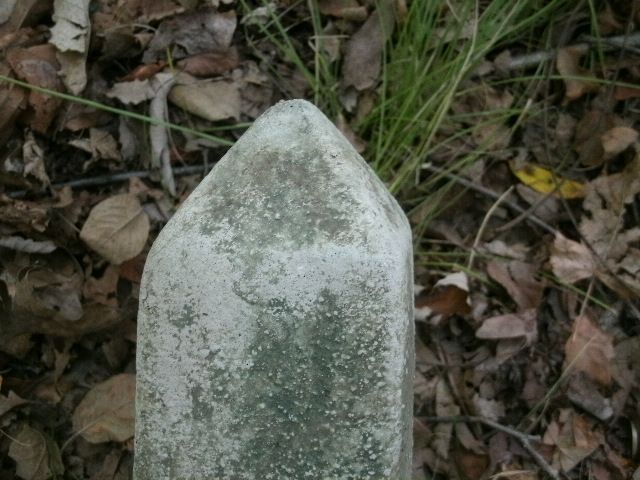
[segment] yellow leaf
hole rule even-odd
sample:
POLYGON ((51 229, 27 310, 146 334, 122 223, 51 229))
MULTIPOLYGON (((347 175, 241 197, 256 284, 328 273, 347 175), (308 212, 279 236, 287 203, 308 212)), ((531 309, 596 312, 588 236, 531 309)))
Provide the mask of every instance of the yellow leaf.
POLYGON ((532 164, 528 163, 518 169, 514 161, 510 161, 510 167, 514 175, 524 184, 538 192, 545 194, 551 193, 557 196, 567 199, 573 199, 585 197, 584 185, 583 183, 568 179, 564 179, 556 175, 551 171, 545 168, 532 164))

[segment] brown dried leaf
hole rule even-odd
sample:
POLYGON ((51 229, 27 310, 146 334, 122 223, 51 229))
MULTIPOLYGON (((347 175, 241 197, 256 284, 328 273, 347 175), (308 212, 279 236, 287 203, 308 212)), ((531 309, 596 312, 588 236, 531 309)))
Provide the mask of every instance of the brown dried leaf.
POLYGON ((23 154, 24 168, 23 174, 25 177, 29 175, 35 177, 44 186, 50 185, 50 180, 47 174, 44 159, 44 152, 43 150, 36 141, 32 132, 27 132, 25 140, 22 150, 23 154))
POLYGON ((582 244, 566 238, 561 233, 557 233, 551 248, 551 253, 550 262, 554 275, 564 282, 569 283, 573 283, 592 276, 595 270, 595 264, 591 253, 587 247, 582 244))
MULTIPOLYGON (((460 414, 460 408, 456 405, 453 397, 445 380, 440 378, 436 387, 436 401, 435 410, 437 416, 454 416, 460 414)), ((453 424, 446 422, 436 424, 434 431, 434 439, 431 445, 442 459, 447 459, 449 455, 449 448, 453 430, 453 424)))
POLYGON ((362 22, 366 20, 367 16, 367 10, 365 6, 361 6, 356 0, 319 0, 318 4, 320 11, 323 15, 328 15, 344 19, 349 21, 362 22))
POLYGON ((235 68, 239 65, 240 60, 238 52, 235 47, 231 47, 223 52, 209 52, 190 56, 177 62, 178 67, 185 73, 199 77, 210 77, 220 75, 235 68))
POLYGON ((155 90, 151 84, 151 80, 135 80, 123 82, 115 83, 111 89, 106 92, 106 96, 110 98, 117 98, 118 100, 126 105, 137 105, 154 97, 155 90))
POLYGON ((130 438, 134 435, 135 397, 135 374, 119 374, 93 387, 83 399, 74 411, 72 419, 74 431, 79 434, 90 443, 99 443, 111 441, 123 442, 130 438))
POLYGON ((565 345, 565 368, 570 367, 577 371, 583 372, 593 380, 605 386, 611 384, 613 365, 614 351, 612 338, 595 325, 587 315, 583 315, 576 318, 573 327, 573 331, 565 345))
POLYGON ((64 106, 64 111, 60 116, 63 120, 62 128, 75 132, 82 130, 88 129, 97 125, 107 123, 110 119, 109 114, 103 111, 97 110, 91 107, 72 103, 69 103, 64 106))
POLYGON ((274 85, 266 74, 262 72, 256 63, 252 61, 246 61, 242 63, 241 77, 243 84, 241 91, 241 113, 251 118, 256 118, 268 108, 276 101, 275 96, 274 85))
POLYGON ((508 262, 489 261, 487 264, 487 272, 492 278, 503 286, 516 303, 520 310, 525 310, 538 307, 542 299, 544 284, 536 279, 537 268, 532 264, 516 260, 508 262))
POLYGON ((49 209, 41 202, 35 202, 16 200, 4 196, 0 196, 0 222, 10 226, 20 232, 28 233, 35 231, 40 233, 45 231, 49 222, 49 209))
POLYGON ((591 75, 590 71, 580 67, 580 60, 585 53, 585 49, 580 46, 569 46, 559 50, 556 59, 556 64, 559 74, 564 77, 565 87, 565 98, 570 101, 576 100, 585 94, 591 92, 598 91, 599 85, 592 81, 575 77, 587 77, 591 75))
POLYGON ((210 121, 217 121, 233 119, 239 120, 241 109, 240 87, 239 82, 227 81, 205 81, 182 79, 184 83, 174 86, 170 92, 168 97, 170 101, 188 112, 210 121))
POLYGON ((597 166, 602 164, 604 160, 604 149, 602 145, 601 136, 608 130, 615 127, 616 119, 614 115, 609 112, 596 109, 591 109, 584 113, 577 124, 573 143, 573 147, 578 154, 582 164, 588 166, 597 166))
POLYGON ((146 254, 142 254, 124 262, 120 265, 119 272, 119 276, 130 281, 130 282, 140 284, 143 270, 146 259, 146 254))
POLYGON ((19 315, 27 315, 35 319, 69 322, 75 322, 83 316, 83 310, 80 299, 83 276, 74 261, 62 251, 58 250, 46 256, 25 257, 23 261, 15 265, 9 265, 10 270, 17 269, 11 272, 12 308, 13 312, 19 315), (29 264, 21 266, 22 262, 37 261, 37 265, 29 264))
POLYGON ((385 15, 381 15, 376 10, 357 32, 350 38, 345 47, 345 56, 343 64, 343 82, 346 87, 352 86, 359 90, 364 90, 375 86, 380 76, 383 45, 385 40, 385 36, 392 32, 393 24, 385 15))
POLYGON ((622 172, 609 175, 603 175, 595 179, 588 184, 587 183, 586 196, 582 206, 594 216, 602 210, 608 210, 607 215, 617 217, 622 215, 627 205, 631 204, 640 192, 640 178, 637 173, 640 166, 640 155, 635 160, 628 165, 622 172))
MULTIPOLYGON (((514 97, 508 89, 496 89, 485 83, 478 83, 474 82, 470 85, 474 88, 469 88, 464 95, 457 97, 451 108, 457 114, 483 112, 499 110, 507 110, 513 105, 514 97)), ((474 125, 478 123, 470 119, 463 122, 468 125, 474 125)))
POLYGON ((640 192, 640 178, 637 173, 640 162, 640 158, 636 157, 622 172, 610 175, 603 175, 595 179, 587 185, 587 194, 582 206, 591 214, 583 217, 579 227, 581 233, 592 247, 600 262, 596 273, 599 279, 624 298, 630 298, 640 294, 640 251, 636 246, 640 238, 640 228, 635 226, 624 230, 624 217, 628 207, 640 192))
MULTIPOLYGON (((16 119, 27 105, 27 92, 23 89, 19 88, 15 88, 7 84, 2 84, 0 88, 0 141, 4 142, 12 131, 16 119)), ((4 64, 0 64, 0 74, 5 75, 9 75, 9 68, 4 64)))
POLYGON ((615 349, 615 361, 613 367, 613 377, 622 388, 629 391, 635 386, 640 385, 640 371, 637 367, 640 363, 640 336, 635 336, 623 340, 616 344, 615 349))
POLYGON ((116 450, 114 449, 109 452, 105 458, 100 470, 93 475, 90 480, 120 480, 117 475, 118 469, 121 463, 121 459, 124 452, 120 450, 116 450))
POLYGON ((167 62, 162 60, 152 64, 146 64, 140 65, 123 77, 119 78, 119 82, 130 82, 136 80, 141 81, 146 80, 151 78, 155 75, 161 72, 167 66, 167 62))
POLYGON ((107 199, 101 202, 92 209, 80 233, 80 237, 91 248, 114 264, 119 264, 134 257, 140 253, 144 247, 148 237, 150 225, 149 220, 136 197, 129 194, 120 194, 107 199))
POLYGON ((223 51, 230 47, 233 35, 236 28, 237 21, 235 11, 221 13, 212 8, 205 8, 186 13, 164 20, 159 26, 143 57, 143 63, 152 63, 165 57, 168 50, 172 59, 179 60, 187 56, 214 51, 223 51))
POLYGON ((83 311, 75 279, 44 270, 32 270, 20 281, 15 286, 14 304, 16 309, 23 309, 37 316, 46 317, 69 321, 77 321, 82 317, 83 311))
POLYGON ((490 467, 490 459, 488 455, 479 454, 465 449, 456 449, 455 463, 461 475, 461 478, 465 480, 475 480, 484 477, 484 473, 490 467))
MULTIPOLYGON (((101 160, 110 160, 117 161, 122 160, 117 140, 107 131, 95 128, 90 128, 89 134, 89 138, 85 138, 70 140, 69 144, 92 155, 92 160, 88 163, 97 162, 101 160)), ((85 169, 87 168, 87 164, 85 164, 85 169)))
POLYGON ((505 416, 505 407, 503 402, 484 398, 477 393, 475 393, 471 399, 475 410, 475 413, 480 416, 491 420, 498 421, 505 416))
POLYGON ((556 447, 553 456, 553 466, 560 469, 564 472, 570 471, 584 459, 594 452, 604 440, 604 437, 600 431, 595 429, 585 418, 571 410, 567 409, 560 411, 560 415, 558 420, 551 423, 544 434, 543 443, 548 445, 552 445, 556 447))
POLYGON ((12 391, 9 391, 8 396, 0 394, 0 417, 6 413, 14 408, 22 405, 29 402, 22 398, 12 391))
MULTIPOLYGON (((17 48, 9 50, 6 55, 7 60, 16 74, 20 79, 37 86, 60 92, 65 89, 58 75, 59 64, 56 58, 56 48, 52 45, 46 44, 27 48, 17 48)), ((44 134, 55 117, 62 103, 61 99, 33 90, 29 92, 28 103, 33 108, 34 114, 30 121, 31 127, 36 131, 44 134)))
POLYGON ((624 29, 624 25, 616 18, 616 14, 608 3, 606 3, 601 11, 600 10, 597 16, 598 24, 599 31, 601 35, 607 36, 612 34, 615 32, 622 32, 624 29))
POLYGON ((508 314, 487 318, 483 323, 476 331, 476 336, 481 339, 502 340, 524 338, 526 345, 531 345, 537 337, 537 308, 531 308, 516 314, 508 314))
POLYGON ((472 432, 467 424, 460 422, 454 424, 455 435, 456 433, 456 438, 459 442, 464 448, 477 454, 483 454, 486 450, 482 442, 476 438, 472 432))
POLYGON ((416 318, 423 320, 433 315, 439 316, 432 321, 437 323, 453 315, 466 315, 470 313, 471 309, 469 297, 469 289, 467 275, 463 272, 454 272, 439 280, 434 286, 433 290, 423 295, 421 293, 416 300, 416 318))
POLYGON ((25 423, 20 430, 13 438, 10 445, 8 454, 16 463, 16 475, 21 478, 27 480, 47 480, 52 474, 49 465, 49 455, 47 449, 47 443, 45 437, 42 432, 31 427, 25 423))
POLYGON ((601 140, 605 155, 604 159, 606 160, 614 157, 625 150, 638 140, 638 132, 632 128, 623 126, 619 126, 606 131, 601 136, 601 140))
POLYGON ((118 301, 116 296, 116 292, 119 275, 119 268, 114 265, 109 265, 104 272, 101 278, 89 277, 85 281, 83 294, 86 299, 89 299, 96 303, 113 307, 118 307, 118 301))

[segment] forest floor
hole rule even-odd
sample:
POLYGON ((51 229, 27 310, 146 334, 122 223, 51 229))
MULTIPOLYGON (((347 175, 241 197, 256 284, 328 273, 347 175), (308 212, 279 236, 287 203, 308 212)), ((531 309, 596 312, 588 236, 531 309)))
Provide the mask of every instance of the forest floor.
POLYGON ((414 411, 414 479, 639 479, 640 379, 640 154, 640 0, 538 1, 296 0, 55 0, 6 0, 0 3, 0 478, 130 480, 133 457, 136 327, 139 282, 146 255, 158 232, 211 167, 265 109, 283 98, 307 98, 321 108, 374 168, 404 208, 414 229, 417 339, 414 411))

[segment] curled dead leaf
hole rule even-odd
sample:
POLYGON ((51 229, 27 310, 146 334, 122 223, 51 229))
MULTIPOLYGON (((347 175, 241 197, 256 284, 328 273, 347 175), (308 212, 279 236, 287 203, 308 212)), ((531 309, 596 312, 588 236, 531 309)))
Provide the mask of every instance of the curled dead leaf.
MULTIPOLYGON (((81 269, 74 259, 61 250, 55 250, 51 253, 46 255, 22 255, 15 257, 14 261, 5 263, 7 269, 5 278, 10 288, 11 310, 12 314, 20 317, 24 317, 46 323, 50 321, 75 323, 83 316, 83 308, 81 302, 81 287, 84 277, 81 269)), ((29 322, 20 322, 24 324, 29 322)))
MULTIPOLYGON (((63 84, 58 75, 59 64, 56 58, 56 48, 48 43, 27 48, 20 48, 12 49, 7 52, 7 60, 16 74, 20 79, 37 86, 60 92, 64 90, 63 84)), ((59 108, 63 103, 61 99, 33 90, 28 93, 28 103, 33 108, 34 114, 30 121, 31 127, 36 131, 44 134, 57 114, 59 108)))
POLYGON ((638 131, 632 128, 623 126, 615 127, 608 130, 601 135, 601 140, 605 155, 605 159, 610 159, 622 152, 638 140, 638 131))
POLYGON ((602 175, 591 181, 587 186, 583 208, 590 213, 583 217, 579 226, 580 232, 593 250, 593 256, 598 259, 596 274, 600 280, 624 298, 633 298, 640 294, 640 251, 637 247, 640 236, 640 228, 632 224, 626 229, 624 218, 640 191, 640 179, 637 174, 640 163, 638 155, 622 172, 609 175, 602 175))
POLYGON ((463 272, 454 272, 439 280, 434 286, 432 290, 424 295, 419 295, 415 302, 416 312, 416 319, 421 320, 425 320, 429 317, 432 324, 437 324, 453 315, 468 315, 471 311, 471 306, 469 298, 469 288, 467 275, 463 272))
POLYGON ((51 37, 50 42, 58 48, 57 58, 61 66, 60 74, 68 90, 76 96, 83 91, 87 83, 86 60, 89 47, 91 32, 90 9, 90 0, 55 1, 53 19, 55 24, 51 29, 51 37))
POLYGON ((69 144, 92 155, 92 160, 84 165, 86 169, 90 163, 102 160, 120 160, 121 158, 118 144, 114 137, 107 131, 95 128, 90 128, 89 133, 89 138, 82 138, 71 140, 69 144))
POLYGON ((599 88, 598 84, 588 78, 591 75, 590 71, 585 69, 580 66, 581 57, 587 52, 583 46, 569 46, 558 51, 556 62, 557 68, 565 83, 565 98, 570 101, 575 100, 587 93, 597 91, 599 88))

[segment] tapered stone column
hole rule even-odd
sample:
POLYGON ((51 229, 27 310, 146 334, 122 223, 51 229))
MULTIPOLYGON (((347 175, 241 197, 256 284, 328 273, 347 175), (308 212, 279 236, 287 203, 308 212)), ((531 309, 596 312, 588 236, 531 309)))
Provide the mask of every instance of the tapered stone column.
POLYGON ((277 103, 254 123, 196 189, 159 235, 148 257, 142 282, 138 329, 135 479, 140 480, 410 479, 412 407, 413 347, 412 243, 409 225, 400 207, 352 146, 317 108, 304 100, 277 103))

